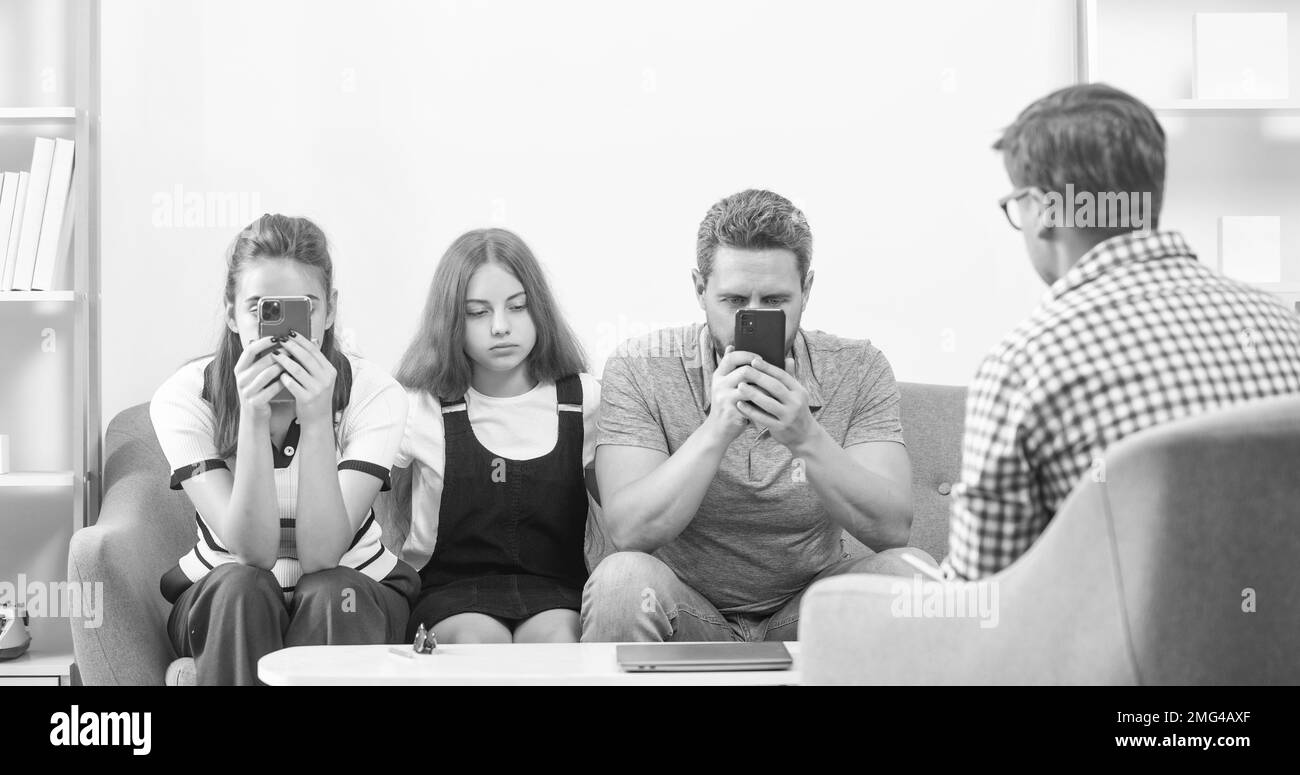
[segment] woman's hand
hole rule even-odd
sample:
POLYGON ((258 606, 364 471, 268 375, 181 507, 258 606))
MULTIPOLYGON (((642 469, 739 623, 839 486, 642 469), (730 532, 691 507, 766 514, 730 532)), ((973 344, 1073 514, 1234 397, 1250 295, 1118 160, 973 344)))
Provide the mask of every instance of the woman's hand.
POLYGON ((272 400, 283 389, 279 378, 285 371, 279 363, 260 358, 264 353, 276 344, 273 337, 264 337, 245 347, 234 367, 234 371, 240 402, 241 412, 247 413, 255 419, 264 420, 270 417, 272 400))
POLYGON ((321 422, 333 426, 333 398, 336 370, 316 344, 291 331, 289 336, 283 338, 282 346, 274 350, 271 357, 284 369, 278 381, 294 395, 300 425, 321 422))

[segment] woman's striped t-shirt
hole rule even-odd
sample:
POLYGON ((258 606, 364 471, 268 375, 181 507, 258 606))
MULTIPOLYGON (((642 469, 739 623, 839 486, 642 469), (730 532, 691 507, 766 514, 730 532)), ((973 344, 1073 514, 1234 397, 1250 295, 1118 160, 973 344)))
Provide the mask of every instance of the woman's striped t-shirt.
MULTIPOLYGON (((354 376, 349 404, 336 417, 338 468, 362 471, 383 481, 382 489, 389 489, 389 472, 402 440, 407 411, 406 394, 391 376, 360 358, 349 358, 354 376)), ((203 398, 204 371, 213 358, 209 357, 185 365, 156 391, 149 410, 159 442, 172 470, 170 488, 179 490, 185 480, 218 469, 236 470, 236 456, 221 459, 214 444, 215 422, 212 405, 203 398)), ((297 449, 299 429, 295 419, 280 447, 272 447, 281 536, 278 556, 272 571, 288 598, 302 573, 296 550, 295 530, 299 472, 297 449)), ((161 580, 163 596, 174 602, 183 591, 218 565, 239 561, 225 548, 222 537, 196 511, 197 543, 161 580)), ((398 558, 383 546, 381 528, 372 510, 359 528, 349 549, 342 556, 338 565, 353 568, 380 582, 397 566, 398 558)))

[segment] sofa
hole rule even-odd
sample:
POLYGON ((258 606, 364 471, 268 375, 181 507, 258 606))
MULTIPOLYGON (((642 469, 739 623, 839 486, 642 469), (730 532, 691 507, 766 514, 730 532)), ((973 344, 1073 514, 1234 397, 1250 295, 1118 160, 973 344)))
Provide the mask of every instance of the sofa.
POLYGON ((1105 452, 1105 465, 1079 483, 1035 544, 1009 568, 976 583, 908 581, 866 574, 828 579, 813 585, 802 602, 800 628, 804 681, 813 684, 1030 684, 1253 685, 1300 684, 1300 499, 1300 397, 1290 396, 1249 402, 1135 433, 1105 452))
MULTIPOLYGON (((194 510, 185 493, 167 489, 169 471, 150 422, 147 403, 121 411, 108 425, 104 442, 103 494, 98 522, 74 533, 70 546, 68 576, 70 582, 97 581, 105 584, 103 625, 87 629, 79 619, 71 620, 77 674, 85 685, 185 684, 193 681, 192 660, 178 660, 165 631, 170 606, 159 593, 158 580, 195 542, 194 510)), ((912 460, 914 505, 911 545, 919 547, 938 560, 946 553, 949 493, 959 471, 965 388, 900 382, 902 424, 912 460)), ((406 525, 392 524, 385 509, 376 509, 389 548, 397 549, 406 532, 406 525)), ((588 541, 588 563, 593 567, 611 548, 597 537, 588 541)), ((845 534, 844 552, 851 556, 866 551, 857 541, 845 534)))

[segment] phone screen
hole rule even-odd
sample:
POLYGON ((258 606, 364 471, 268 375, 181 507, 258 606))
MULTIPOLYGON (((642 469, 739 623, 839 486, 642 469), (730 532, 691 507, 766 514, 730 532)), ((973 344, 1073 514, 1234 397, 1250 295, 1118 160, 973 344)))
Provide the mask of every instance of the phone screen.
POLYGON ((735 313, 735 326, 734 345, 737 350, 752 352, 778 368, 785 368, 785 312, 780 309, 741 309, 735 313))

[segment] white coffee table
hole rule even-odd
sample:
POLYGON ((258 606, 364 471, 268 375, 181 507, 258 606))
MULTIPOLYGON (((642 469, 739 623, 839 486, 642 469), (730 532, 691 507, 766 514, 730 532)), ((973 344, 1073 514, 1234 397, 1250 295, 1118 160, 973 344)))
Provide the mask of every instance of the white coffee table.
POLYGON ((259 660, 258 677, 268 685, 748 685, 799 685, 799 643, 791 642, 786 644, 795 662, 790 670, 774 671, 627 673, 618 667, 613 643, 568 644, 450 644, 440 646, 434 654, 408 657, 393 654, 390 650, 410 651, 410 645, 332 646, 291 647, 268 654, 259 660))

